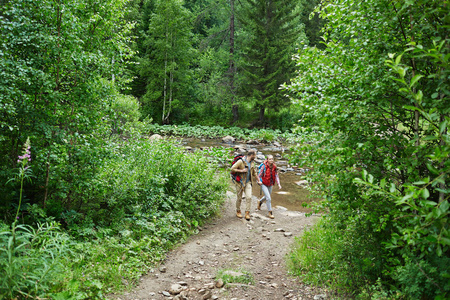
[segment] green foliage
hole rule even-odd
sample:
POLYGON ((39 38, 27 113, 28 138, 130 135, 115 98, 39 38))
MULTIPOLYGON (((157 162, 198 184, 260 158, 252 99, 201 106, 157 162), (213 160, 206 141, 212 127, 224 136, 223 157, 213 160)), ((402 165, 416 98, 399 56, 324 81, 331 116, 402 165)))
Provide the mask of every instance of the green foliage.
POLYGON ((192 46, 192 24, 191 26, 192 14, 187 9, 182 6, 184 1, 176 0, 156 0, 154 11, 149 21, 145 44, 146 46, 145 57, 139 61, 142 66, 139 74, 147 78, 146 92, 141 101, 143 105, 143 115, 148 116, 163 123, 169 123, 173 110, 182 105, 186 98, 188 98, 191 78, 188 66, 190 64, 195 52, 192 46))
POLYGON ((2 212, 8 211, 18 198, 16 186, 6 184, 16 163, 19 146, 29 136, 33 146, 33 157, 32 166, 36 178, 31 187, 26 188, 24 198, 32 203, 54 201, 69 206, 78 204, 73 196, 83 189, 84 179, 92 176, 97 164, 96 155, 102 151, 98 136, 111 131, 105 126, 106 120, 105 116, 110 104, 111 96, 119 86, 126 82, 123 61, 132 53, 127 45, 128 39, 127 34, 132 26, 123 21, 124 1, 111 0, 101 3, 73 0, 62 3, 50 0, 37 2, 25 0, 15 1, 3 1, 0 10, 0 66, 2 73, 0 80, 0 112, 1 116, 0 135, 0 200, 2 212))
POLYGON ((2 223, 0 234, 0 297, 3 299, 13 299, 17 297, 26 297, 41 298, 47 295, 59 291, 65 280, 65 273, 64 256, 68 254, 71 243, 68 235, 60 232, 58 223, 54 223, 39 224, 36 229, 26 225, 13 226, 13 230, 2 223))
MULTIPOLYGON (((448 209, 449 138, 448 134, 449 112, 448 60, 449 42, 445 24, 448 20, 449 7, 438 1, 422 1, 420 5, 413 5, 411 1, 367 1, 355 3, 344 1, 326 1, 319 14, 328 21, 323 35, 327 41, 325 50, 307 47, 300 50, 297 59, 298 75, 289 87, 290 91, 296 94, 296 102, 305 112, 299 122, 304 139, 296 154, 298 163, 314 167, 308 176, 325 200, 316 208, 327 213, 325 235, 334 234, 342 247, 329 265, 336 279, 326 284, 369 297, 374 293, 416 299, 448 296, 448 271, 444 268, 448 261, 449 242, 448 209)), ((311 277, 325 276, 329 270, 314 267, 310 272, 319 272, 311 277)))
POLYGON ((231 283, 253 284, 254 284, 254 279, 252 274, 246 271, 240 270, 226 269, 222 269, 217 272, 216 279, 222 279, 224 283, 224 284, 231 283))
POLYGON ((92 184, 86 194, 85 209, 90 211, 95 223, 99 220, 121 221, 123 214, 145 213, 157 217, 170 211, 181 211, 188 220, 200 220, 214 214, 217 208, 217 202, 221 197, 224 186, 218 182, 215 176, 215 170, 200 153, 186 154, 182 148, 177 146, 170 141, 150 142, 146 140, 138 140, 121 145, 115 149, 110 159, 105 160, 99 171, 98 175, 91 180, 92 184))
POLYGON ((229 135, 240 140, 258 140, 262 142, 271 142, 275 140, 286 140, 290 142, 297 140, 300 136, 299 134, 292 133, 288 131, 282 133, 280 130, 264 129, 248 129, 236 127, 225 128, 220 126, 200 126, 202 125, 191 126, 186 124, 182 125, 170 125, 146 124, 146 130, 151 133, 155 133, 168 136, 194 137, 197 138, 220 138, 229 135))
POLYGON ((247 0, 244 7, 239 15, 239 19, 245 29, 249 39, 244 42, 244 63, 243 67, 245 79, 242 94, 256 100, 256 107, 260 112, 259 120, 263 125, 265 109, 269 108, 277 111, 282 107, 291 104, 284 96, 283 91, 279 89, 280 85, 289 81, 293 75, 294 63, 291 58, 294 53, 294 48, 302 33, 302 25, 299 21, 301 9, 298 1, 279 1, 247 0))
POLYGON ((113 116, 109 117, 113 123, 112 129, 114 133, 123 133, 124 127, 127 123, 131 123, 134 125, 139 120, 140 116, 139 104, 136 98, 126 95, 117 95, 114 99, 111 107, 113 116))
MULTIPOLYGON (((288 262, 290 271, 295 275, 302 278, 305 282, 320 285, 335 281, 338 277, 335 275, 339 273, 339 257, 342 252, 342 245, 334 228, 327 225, 322 219, 311 229, 305 232, 300 238, 296 238, 296 241, 293 247, 294 250, 290 252, 288 262)), ((346 266, 340 266, 343 268, 346 266)))

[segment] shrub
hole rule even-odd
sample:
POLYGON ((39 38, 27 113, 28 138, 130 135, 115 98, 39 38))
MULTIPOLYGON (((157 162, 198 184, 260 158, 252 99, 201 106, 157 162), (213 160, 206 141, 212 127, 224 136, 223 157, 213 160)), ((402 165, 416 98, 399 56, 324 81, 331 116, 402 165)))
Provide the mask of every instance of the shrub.
POLYGON ((3 223, 0 231, 0 298, 5 299, 13 299, 17 297, 25 297, 42 298, 51 293, 57 292, 65 280, 64 256, 69 252, 69 248, 71 241, 68 235, 61 232, 57 223, 53 222, 51 223, 39 224, 36 229, 26 225, 19 225, 15 226, 11 229, 3 223))

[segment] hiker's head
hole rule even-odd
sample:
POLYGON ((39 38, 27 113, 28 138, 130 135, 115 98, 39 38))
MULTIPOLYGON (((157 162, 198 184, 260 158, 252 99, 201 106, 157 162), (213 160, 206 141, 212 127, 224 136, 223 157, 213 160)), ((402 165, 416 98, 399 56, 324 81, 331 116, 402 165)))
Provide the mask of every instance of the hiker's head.
POLYGON ((274 159, 273 155, 269 155, 267 156, 267 160, 270 166, 271 165, 274 163, 274 159))
POLYGON ((250 149, 249 151, 248 149, 247 156, 249 161, 253 161, 256 157, 256 150, 254 149, 250 149))

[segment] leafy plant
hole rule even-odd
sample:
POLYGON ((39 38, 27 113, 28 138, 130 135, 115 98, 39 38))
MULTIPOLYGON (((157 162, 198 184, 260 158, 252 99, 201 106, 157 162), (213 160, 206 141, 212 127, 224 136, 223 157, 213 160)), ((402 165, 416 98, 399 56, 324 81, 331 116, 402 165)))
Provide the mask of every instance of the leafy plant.
POLYGON ((251 273, 241 270, 226 269, 222 269, 217 272, 216 279, 222 279, 225 284, 230 283, 255 284, 254 283, 254 279, 251 273))
POLYGON ((449 41, 445 24, 450 7, 435 1, 423 1, 420 6, 408 1, 368 1, 353 3, 338 0, 325 2, 316 11, 327 21, 324 37, 327 47, 323 50, 306 47, 300 50, 297 59, 298 75, 288 89, 296 95, 296 102, 305 111, 299 123, 303 139, 294 156, 299 164, 313 166, 307 175, 319 194, 325 198, 319 208, 327 214, 321 235, 334 234, 341 248, 335 257, 325 262, 331 269, 316 267, 306 271, 310 277, 327 277, 328 271, 336 275, 336 280, 326 283, 351 293, 371 296, 376 293, 408 298, 444 298, 448 296, 448 273, 442 266, 446 263, 449 249, 448 230, 448 207, 449 139, 448 135, 449 113, 448 59, 449 41), (376 18, 361 17, 375 14, 376 18), (412 275, 418 271, 422 272, 420 276, 412 275))

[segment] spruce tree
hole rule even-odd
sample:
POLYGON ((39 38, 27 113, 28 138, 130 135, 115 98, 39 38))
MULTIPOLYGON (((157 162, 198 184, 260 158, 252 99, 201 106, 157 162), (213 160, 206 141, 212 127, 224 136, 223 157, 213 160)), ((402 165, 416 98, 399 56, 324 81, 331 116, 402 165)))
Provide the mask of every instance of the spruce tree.
POLYGON ((302 31, 300 16, 301 8, 298 0, 246 0, 245 7, 239 17, 249 38, 246 43, 244 54, 245 63, 244 68, 244 83, 242 92, 245 96, 253 98, 256 102, 256 107, 259 111, 259 122, 263 125, 266 108, 277 110, 281 107, 287 105, 288 101, 283 97, 283 93, 279 88, 281 84, 288 82, 294 73, 294 64, 291 58, 294 53, 295 45, 302 31))

